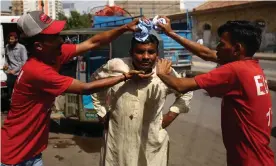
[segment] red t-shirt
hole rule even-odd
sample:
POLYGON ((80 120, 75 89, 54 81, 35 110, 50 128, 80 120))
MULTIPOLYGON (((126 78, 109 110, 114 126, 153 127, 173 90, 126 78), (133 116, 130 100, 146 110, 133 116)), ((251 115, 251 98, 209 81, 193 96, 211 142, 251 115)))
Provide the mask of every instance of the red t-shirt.
POLYGON ((70 44, 64 44, 62 47, 62 55, 57 58, 58 60, 57 65, 54 67, 46 64, 33 57, 26 62, 18 76, 12 96, 11 107, 6 120, 5 120, 1 130, 1 162, 7 164, 18 164, 39 154, 47 147, 48 141, 49 127, 51 108, 56 96, 60 95, 62 93, 71 85, 73 78, 72 78, 58 74, 59 66, 72 58, 76 52, 76 45, 70 44))
POLYGON ((239 166, 274 166, 274 156, 273 152, 269 147, 272 122, 272 105, 268 87, 263 71, 257 60, 248 59, 230 63, 219 67, 206 74, 196 76, 195 79, 200 88, 205 89, 211 97, 214 96, 223 97, 221 108, 221 122, 223 141, 227 151, 227 161, 228 165, 239 166))

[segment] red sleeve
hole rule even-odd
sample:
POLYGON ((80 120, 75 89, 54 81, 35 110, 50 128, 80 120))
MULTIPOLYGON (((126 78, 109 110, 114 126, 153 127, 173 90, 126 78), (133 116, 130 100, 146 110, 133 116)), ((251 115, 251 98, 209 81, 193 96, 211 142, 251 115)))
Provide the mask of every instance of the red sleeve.
POLYGON ((200 88, 206 90, 209 94, 209 96, 214 97, 212 96, 217 96, 219 97, 224 95, 230 91, 235 83, 236 79, 236 75, 234 69, 233 71, 231 65, 227 64, 219 67, 205 74, 199 75, 195 77, 195 80, 200 88))
POLYGON ((67 62, 75 56, 76 52, 76 44, 63 44, 61 48, 61 51, 62 55, 60 57, 60 63, 63 64, 67 62))
POLYGON ((40 90, 51 94, 57 96, 61 94, 66 91, 71 84, 72 84, 73 78, 65 76, 63 76, 57 73, 55 70, 51 69, 48 68, 48 69, 41 70, 40 73, 33 76, 33 80, 32 81, 34 86, 38 89, 40 89, 40 90))

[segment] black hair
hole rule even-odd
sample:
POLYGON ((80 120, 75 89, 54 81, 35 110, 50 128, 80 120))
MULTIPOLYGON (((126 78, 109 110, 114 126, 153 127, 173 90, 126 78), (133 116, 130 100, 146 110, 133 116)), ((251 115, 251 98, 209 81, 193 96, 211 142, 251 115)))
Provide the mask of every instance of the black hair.
POLYGON ((131 43, 131 50, 130 48, 131 52, 134 48, 136 44, 147 44, 151 43, 156 44, 157 48, 158 51, 159 42, 156 36, 152 34, 149 34, 148 38, 144 41, 139 41, 135 39, 135 37, 132 38, 131 43))
POLYGON ((25 47, 28 53, 28 55, 29 55, 33 54, 35 50, 34 49, 34 43, 37 42, 41 42, 45 41, 45 37, 46 37, 48 36, 43 34, 39 34, 31 37, 25 37, 24 34, 21 38, 20 43, 22 43, 25 47))
POLYGON ((231 40, 232 44, 237 42, 243 44, 246 50, 246 56, 252 57, 255 53, 259 50, 262 38, 262 31, 261 29, 256 23, 248 21, 240 20, 236 20, 238 21, 228 21, 217 29, 217 31, 220 38, 224 32, 229 32, 231 37, 231 40))
POLYGON ((10 38, 11 37, 13 36, 15 39, 18 39, 18 36, 16 32, 10 32, 8 36, 8 41, 10 38))
POLYGON ((27 51, 29 56, 34 52, 34 43, 38 41, 41 41, 40 35, 35 35, 37 36, 27 37, 21 37, 20 43, 24 45, 27 51))

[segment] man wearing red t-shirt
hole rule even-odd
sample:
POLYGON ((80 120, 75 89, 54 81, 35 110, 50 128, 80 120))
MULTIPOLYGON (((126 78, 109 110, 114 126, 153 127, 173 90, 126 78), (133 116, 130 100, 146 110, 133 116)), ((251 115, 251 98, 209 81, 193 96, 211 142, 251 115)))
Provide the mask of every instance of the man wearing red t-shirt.
POLYGON ((205 74, 199 75, 194 78, 178 78, 168 75, 171 67, 171 62, 167 60, 159 60, 157 67, 157 74, 163 82, 172 88, 183 93, 199 89, 205 89, 211 97, 216 96, 222 97, 221 112, 221 124, 223 139, 227 152, 227 164, 230 166, 275 166, 273 152, 269 147, 272 122, 272 104, 266 79, 264 73, 257 60, 252 58, 255 53, 259 48, 261 43, 261 29, 256 25, 247 21, 230 21, 218 28, 218 34, 220 38, 216 51, 210 49, 195 42, 186 39, 173 32, 170 25, 170 20, 164 16, 168 24, 159 24, 159 27, 170 37, 178 42, 194 54, 203 59, 219 63, 221 66, 205 74))
POLYGON ((24 34, 28 45, 28 49, 31 55, 20 72, 16 81, 12 96, 11 104, 11 108, 1 130, 1 165, 39 166, 43 165, 41 157, 41 152, 47 147, 49 130, 50 114, 50 109, 55 99, 55 97, 63 93, 90 94, 98 91, 104 88, 113 86, 118 83, 134 77, 149 78, 151 74, 144 75, 136 71, 131 71, 120 76, 112 77, 88 83, 84 83, 69 77, 58 74, 61 65, 74 57, 99 46, 108 43, 126 31, 134 31, 139 20, 135 20, 128 24, 112 30, 98 34, 78 45, 68 44, 64 44, 59 35, 65 25, 65 21, 52 20, 49 16, 40 11, 34 11, 22 16, 18 22, 18 26, 24 34))

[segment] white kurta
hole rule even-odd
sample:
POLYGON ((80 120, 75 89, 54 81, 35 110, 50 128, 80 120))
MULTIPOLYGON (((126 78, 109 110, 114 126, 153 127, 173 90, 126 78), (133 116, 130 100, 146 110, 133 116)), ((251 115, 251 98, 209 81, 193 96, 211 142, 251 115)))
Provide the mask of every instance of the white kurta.
MULTIPOLYGON (((190 107, 190 101, 194 93, 190 92, 183 95, 171 90, 154 74, 151 79, 145 80, 129 80, 125 82, 122 82, 106 90, 92 95, 95 108, 101 117, 105 116, 108 111, 110 111, 109 127, 105 139, 105 145, 103 148, 101 155, 101 165, 108 166, 167 166, 168 150, 168 144, 169 138, 166 130, 162 128, 162 123, 163 115, 162 110, 167 95, 171 93, 175 94, 177 98, 174 104, 170 107, 170 111, 178 113, 185 113, 189 111, 190 107)), ((104 78, 119 75, 133 69, 131 58, 126 58, 120 59, 116 58, 111 60, 106 64, 97 70, 92 76, 92 80, 104 78)), ((178 74, 173 70, 173 75, 178 76, 178 74)), ((155 73, 155 68, 153 70, 155 73)))

